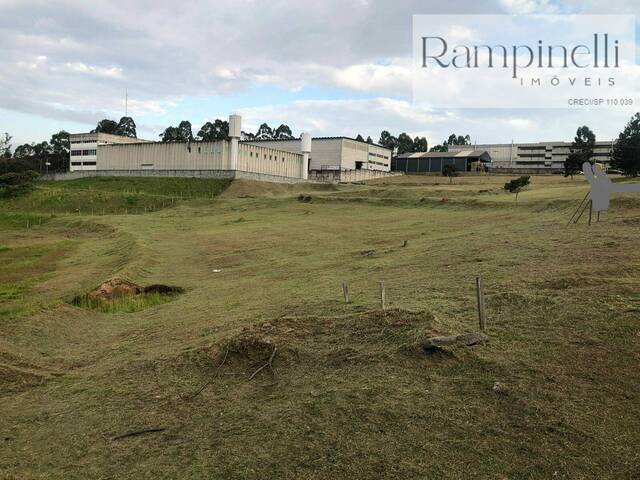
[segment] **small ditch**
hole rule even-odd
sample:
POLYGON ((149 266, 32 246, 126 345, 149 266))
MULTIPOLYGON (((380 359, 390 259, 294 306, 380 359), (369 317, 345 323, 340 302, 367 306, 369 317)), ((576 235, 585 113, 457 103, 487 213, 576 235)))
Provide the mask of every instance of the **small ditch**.
POLYGON ((123 279, 111 279, 90 292, 74 297, 70 303, 75 306, 105 313, 131 313, 140 311, 150 307, 169 302, 186 291, 181 287, 158 284, 154 284, 144 287, 123 279))

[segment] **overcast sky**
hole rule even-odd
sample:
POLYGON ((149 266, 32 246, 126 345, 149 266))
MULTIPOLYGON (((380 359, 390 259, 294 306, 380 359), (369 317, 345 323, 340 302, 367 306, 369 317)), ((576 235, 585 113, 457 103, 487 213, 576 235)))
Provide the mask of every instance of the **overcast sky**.
POLYGON ((451 133, 468 134, 478 143, 521 141, 570 140, 578 126, 587 123, 601 140, 609 140, 620 131, 630 116, 628 112, 551 110, 426 110, 411 106, 411 23, 413 14, 464 13, 640 13, 638 0, 562 0, 427 0, 413 1, 391 0, 224 0, 167 2, 163 0, 143 0, 90 2, 82 0, 0 0, 0 131, 14 135, 13 145, 47 139, 61 128, 74 133, 90 130, 102 117, 118 119, 124 114, 125 89, 129 96, 129 112, 138 125, 138 137, 155 140, 165 127, 187 119, 194 125, 194 135, 204 121, 227 117, 231 111, 243 114, 245 130, 254 130, 263 121, 275 126, 286 122, 296 134, 305 129, 315 135, 370 135, 377 141, 381 129, 426 136, 430 144, 440 143, 451 133))

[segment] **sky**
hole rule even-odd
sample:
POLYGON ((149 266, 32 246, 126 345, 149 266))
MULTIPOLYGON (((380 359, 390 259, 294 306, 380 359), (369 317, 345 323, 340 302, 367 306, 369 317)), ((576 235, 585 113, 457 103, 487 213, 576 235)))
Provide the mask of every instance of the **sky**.
POLYGON ((186 119, 194 125, 194 135, 204 122, 236 113, 243 115, 243 131, 255 131, 263 121, 274 127, 284 122, 295 132, 308 131, 315 136, 370 136, 377 141, 382 130, 427 137, 430 145, 440 143, 452 133, 469 134, 475 143, 571 140, 579 125, 588 124, 602 141, 616 137, 630 117, 629 111, 548 109, 435 109, 412 105, 412 14, 497 14, 564 13, 640 14, 640 3, 636 0, 457 0, 312 0, 231 0, 167 2, 163 0, 144 0, 88 2, 84 0, 0 0, 0 130, 13 136, 13 145, 48 140, 51 134, 63 129, 73 133, 88 131, 102 118, 118 119, 124 115, 125 91, 128 95, 128 111, 138 125, 138 137, 156 141, 164 128, 186 119))

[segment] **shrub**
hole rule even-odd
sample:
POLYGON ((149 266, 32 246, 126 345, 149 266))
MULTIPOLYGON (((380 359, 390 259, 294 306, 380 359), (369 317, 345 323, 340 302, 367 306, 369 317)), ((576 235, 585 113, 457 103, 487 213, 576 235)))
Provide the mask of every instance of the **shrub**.
POLYGON ((0 175, 0 196, 14 196, 28 190, 33 186, 33 182, 38 178, 38 174, 35 171, 29 170, 28 171, 18 172, 11 172, 0 175))
POLYGON ((530 176, 522 176, 511 180, 504 185, 504 189, 510 192, 516 194, 516 202, 517 200, 518 194, 521 190, 521 189, 530 184, 530 176))

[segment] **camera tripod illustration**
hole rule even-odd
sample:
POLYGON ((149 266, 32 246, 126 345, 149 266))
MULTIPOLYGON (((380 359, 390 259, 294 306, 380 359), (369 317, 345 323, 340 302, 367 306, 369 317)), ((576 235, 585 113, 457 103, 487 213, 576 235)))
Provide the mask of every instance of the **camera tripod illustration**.
POLYGON ((611 193, 640 193, 640 184, 629 184, 613 183, 603 171, 596 165, 592 165, 588 162, 583 162, 583 172, 587 181, 591 187, 570 219, 567 225, 578 222, 586 210, 589 209, 588 225, 591 225, 593 213, 596 212, 598 222, 600 218, 600 212, 608 210, 610 203, 610 197, 611 193))

